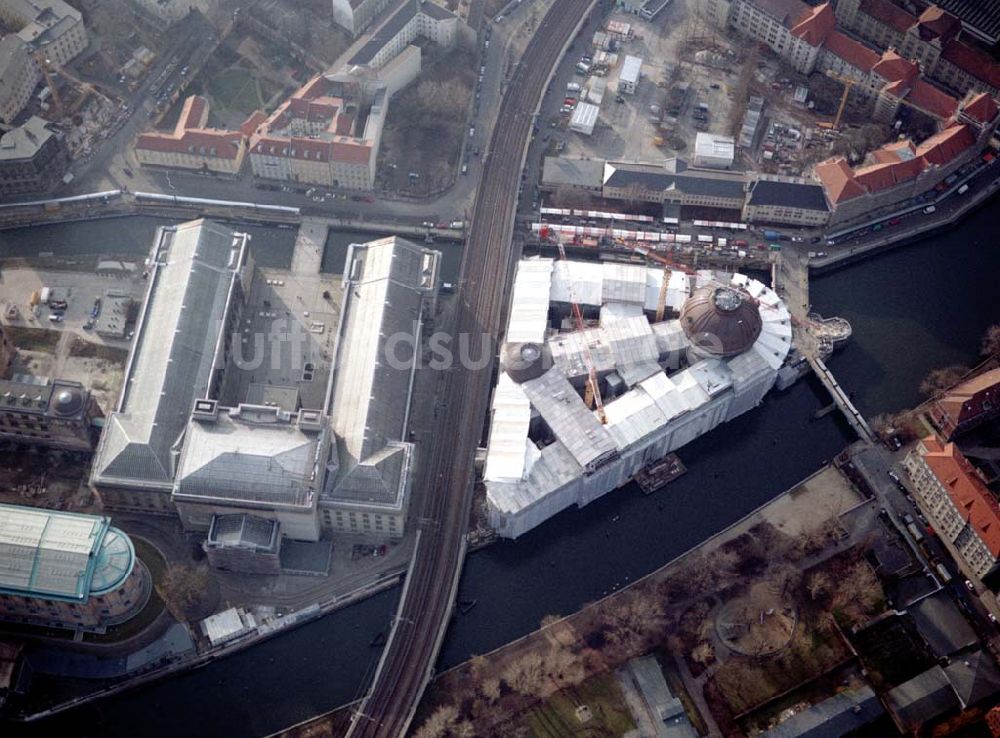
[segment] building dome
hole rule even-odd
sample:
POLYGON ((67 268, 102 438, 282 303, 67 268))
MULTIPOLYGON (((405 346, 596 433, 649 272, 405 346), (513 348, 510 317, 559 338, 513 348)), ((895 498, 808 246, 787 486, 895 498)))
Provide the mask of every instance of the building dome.
POLYGON ((514 382, 519 384, 538 377, 545 373, 553 364, 551 354, 546 344, 527 342, 511 342, 504 345, 501 355, 501 364, 503 369, 514 382))
POLYGON ((707 357, 725 358, 737 355, 749 349, 761 333, 762 321, 758 308, 747 295, 737 289, 717 284, 710 284, 697 289, 685 302, 680 312, 681 325, 694 350, 700 355, 707 357))
POLYGON ((60 415, 69 416, 75 415, 82 409, 84 402, 82 394, 78 389, 72 388, 62 388, 57 391, 52 404, 53 409, 60 415))

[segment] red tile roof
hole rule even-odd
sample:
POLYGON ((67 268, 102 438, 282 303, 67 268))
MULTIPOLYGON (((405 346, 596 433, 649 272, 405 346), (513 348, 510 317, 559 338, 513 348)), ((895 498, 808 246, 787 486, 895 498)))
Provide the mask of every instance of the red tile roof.
POLYGON ((864 188, 854 179, 853 172, 845 159, 840 157, 818 163, 813 169, 825 189, 828 199, 835 204, 866 194, 864 188))
POLYGON ((249 136, 256 132, 259 126, 267 120, 266 114, 259 110, 255 110, 240 126, 239 129, 244 135, 249 136))
POLYGON ((903 9, 886 0, 861 0, 860 10, 870 16, 900 33, 904 33, 916 23, 917 18, 903 9))
POLYGON ((839 31, 835 30, 828 34, 824 44, 825 49, 859 70, 868 73, 878 62, 880 57, 875 51, 847 36, 839 31))
POLYGON ((962 518, 971 526, 983 541, 994 557, 1000 556, 1000 506, 970 463, 953 443, 942 444, 933 436, 922 441, 927 451, 923 458, 929 468, 943 485, 962 518))
POLYGON ((872 70, 888 82, 895 82, 899 81, 907 83, 919 76, 919 68, 915 63, 901 56, 894 49, 888 49, 882 55, 872 70))
POLYGON ((958 40, 953 40, 945 45, 941 57, 960 69, 995 88, 1000 89, 1000 65, 990 55, 964 43, 958 40))
POLYGON ((968 99, 963 106, 963 112, 973 119, 981 123, 987 123, 992 121, 997 116, 998 110, 998 106, 995 100, 987 93, 980 93, 968 99))
POLYGON ((905 140, 882 146, 871 153, 870 158, 877 163, 892 163, 914 159, 915 157, 916 148, 911 140, 905 140))
POLYGON ((821 5, 806 9, 794 22, 790 30, 791 34, 803 40, 812 46, 817 47, 823 44, 828 35, 834 30, 836 23, 835 15, 830 3, 828 2, 821 5))
POLYGON ((899 184, 916 178, 923 170, 923 163, 920 159, 897 160, 893 162, 878 163, 858 168, 854 172, 855 180, 870 192, 876 192, 893 187, 899 184))
POLYGON ((371 151, 371 145, 359 141, 343 140, 335 140, 332 145, 334 158, 338 161, 357 164, 367 164, 371 151))
POLYGON ((136 143, 136 149, 165 153, 186 154, 224 159, 234 159, 238 157, 244 138, 242 132, 203 128, 208 116, 209 107, 207 100, 200 96, 192 95, 186 99, 177 123, 171 133, 156 131, 140 134, 136 143))
POLYGON ((956 99, 922 79, 915 79, 909 93, 905 98, 909 103, 919 109, 931 115, 943 120, 950 118, 956 113, 959 103, 956 99))
POLYGON ((944 165, 951 161, 967 148, 975 144, 976 139, 968 125, 962 124, 956 124, 930 137, 917 147, 917 156, 921 157, 929 165, 944 165))
POLYGON ((951 37, 961 29, 961 23, 957 18, 936 5, 931 5, 919 15, 918 22, 922 35, 928 34, 932 36, 951 37))

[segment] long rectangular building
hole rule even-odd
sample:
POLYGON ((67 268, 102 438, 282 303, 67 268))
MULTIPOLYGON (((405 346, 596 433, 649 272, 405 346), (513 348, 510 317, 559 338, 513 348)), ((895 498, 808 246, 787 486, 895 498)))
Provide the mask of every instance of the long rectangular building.
POLYGON ((135 330, 135 337, 125 370, 124 384, 115 410, 108 416, 93 466, 91 481, 108 507, 173 513, 171 500, 184 434, 196 399, 218 397, 232 352, 231 337, 243 308, 253 270, 248 247, 249 236, 205 219, 159 228, 149 257, 147 294, 135 330))

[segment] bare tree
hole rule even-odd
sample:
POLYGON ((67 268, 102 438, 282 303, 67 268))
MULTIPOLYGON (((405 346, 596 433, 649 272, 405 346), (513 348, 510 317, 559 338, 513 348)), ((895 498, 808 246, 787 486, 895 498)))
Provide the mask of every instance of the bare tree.
POLYGON ((499 679, 492 677, 482 680, 479 686, 479 691, 488 704, 492 704, 499 700, 501 693, 501 684, 499 679))
POLYGON ((1000 324, 994 324, 987 329, 982 339, 981 346, 981 354, 988 357, 1000 356, 1000 324))
POLYGON ((962 365, 954 365, 937 369, 930 372, 920 385, 918 390, 924 395, 930 397, 934 396, 950 388, 959 382, 964 375, 968 373, 968 368, 962 365))
POLYGON ((459 714, 457 708, 451 705, 443 705, 432 713, 418 731, 414 734, 414 738, 444 738, 457 720, 459 714))
POLYGON ((504 670, 503 679, 511 689, 525 695, 530 695, 537 691, 540 686, 543 673, 542 667, 543 663, 542 657, 536 652, 532 651, 516 659, 504 670))
POLYGON ((210 577, 207 567, 184 565, 169 568, 161 581, 157 586, 157 591, 170 612, 178 621, 183 622, 191 619, 201 601, 202 596, 210 582, 210 577))

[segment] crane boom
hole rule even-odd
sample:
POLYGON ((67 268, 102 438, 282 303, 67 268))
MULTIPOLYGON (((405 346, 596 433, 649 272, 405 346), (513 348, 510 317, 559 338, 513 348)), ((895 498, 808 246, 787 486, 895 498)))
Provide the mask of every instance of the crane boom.
MULTIPOLYGON (((585 328, 582 312, 576 298, 572 280, 567 280, 569 287, 571 304, 577 327, 581 334, 581 339, 584 344, 588 375, 588 388, 587 397, 592 396, 594 400, 599 419, 602 425, 607 424, 607 417, 599 387, 598 380, 590 347, 583 335, 585 328)), ((568 261, 563 243, 557 239, 558 250, 562 261, 568 261)))

